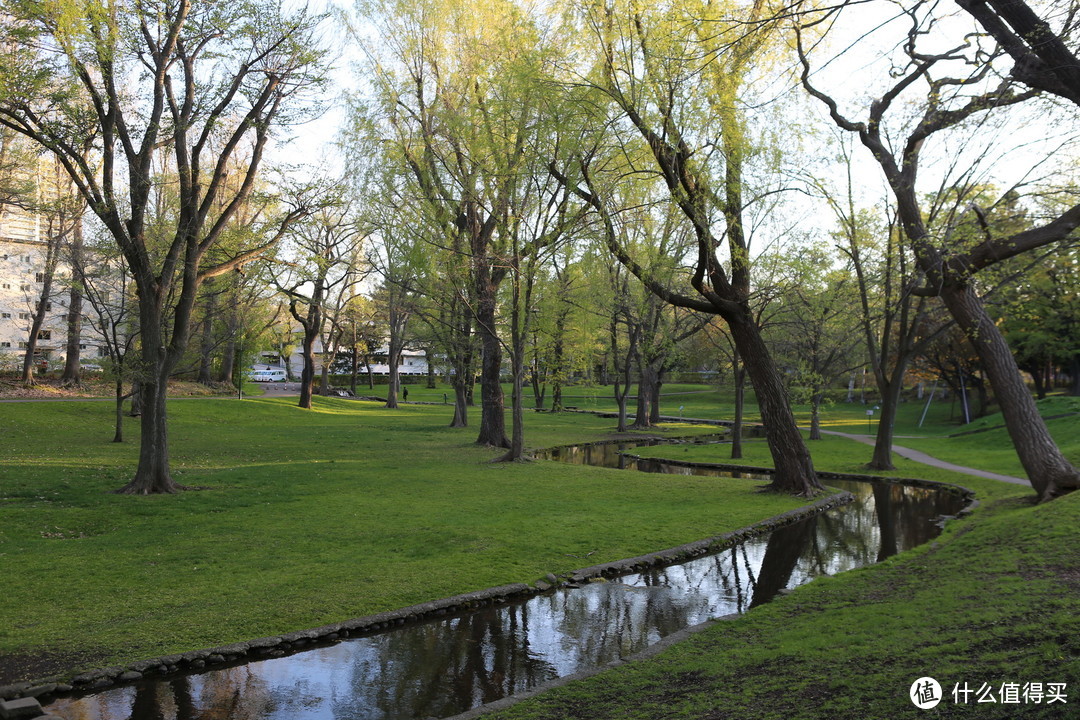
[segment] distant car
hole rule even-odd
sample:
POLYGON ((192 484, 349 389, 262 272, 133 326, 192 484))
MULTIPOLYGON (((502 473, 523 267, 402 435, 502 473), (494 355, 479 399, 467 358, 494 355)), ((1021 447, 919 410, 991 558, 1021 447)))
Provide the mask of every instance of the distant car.
POLYGON ((267 370, 254 370, 249 373, 249 380, 256 382, 287 382, 287 372, 283 369, 269 369, 267 370))
POLYGON ((103 368, 99 365, 90 363, 80 363, 80 371, 91 372, 101 372, 103 368))

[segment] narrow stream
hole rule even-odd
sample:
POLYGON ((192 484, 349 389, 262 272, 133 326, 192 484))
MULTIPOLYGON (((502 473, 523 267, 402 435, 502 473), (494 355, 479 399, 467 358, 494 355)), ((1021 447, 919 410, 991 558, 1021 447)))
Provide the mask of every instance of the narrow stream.
MULTIPOLYGON (((80 697, 56 699, 45 710, 68 720, 267 720, 271 719, 398 720, 447 717, 566 675, 628 656, 683 628, 767 602, 779 592, 816 578, 869 564, 931 539, 938 533, 937 517, 958 513, 963 500, 947 492, 892 484, 833 480, 828 483, 854 493, 857 502, 778 529, 711 556, 577 588, 561 588, 521 602, 441 618, 282 657, 164 679, 149 680, 80 697)), ((623 458, 619 453, 633 446, 608 444, 552 450, 550 459, 657 472, 721 475, 725 473, 623 458)))

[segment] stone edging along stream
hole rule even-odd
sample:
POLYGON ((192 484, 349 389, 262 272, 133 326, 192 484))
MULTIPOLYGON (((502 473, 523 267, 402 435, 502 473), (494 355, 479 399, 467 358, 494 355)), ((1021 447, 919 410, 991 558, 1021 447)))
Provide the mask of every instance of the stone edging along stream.
MULTIPOLYGON (((149 678, 199 671, 288 655, 319 645, 331 644, 344 638, 375 633, 394 627, 493 605, 501 605, 528 598, 556 587, 571 586, 602 577, 610 577, 677 563, 724 549, 749 538, 852 501, 852 493, 838 492, 807 505, 728 533, 652 553, 575 570, 560 577, 550 574, 533 585, 518 583, 489 588, 306 630, 297 631, 206 649, 165 656, 81 673, 73 676, 59 675, 34 681, 0 686, 0 700, 58 695, 74 692, 96 691, 149 678)), ((823 478, 874 480, 945 489, 962 494, 970 501, 963 513, 970 512, 977 504, 972 491, 960 486, 915 479, 897 479, 835 473, 818 473, 823 478)), ((734 465, 693 463, 664 460, 666 464, 705 467, 751 473, 772 473, 770 469, 734 465)))

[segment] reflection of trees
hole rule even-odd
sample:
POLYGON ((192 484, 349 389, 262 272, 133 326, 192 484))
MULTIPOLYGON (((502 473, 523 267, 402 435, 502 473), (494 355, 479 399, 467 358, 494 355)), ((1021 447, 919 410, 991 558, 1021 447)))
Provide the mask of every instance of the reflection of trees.
POLYGON ((349 688, 337 688, 333 702, 335 717, 406 718, 450 715, 536 685, 556 675, 546 660, 533 652, 530 642, 530 607, 519 604, 500 608, 488 608, 469 615, 440 622, 404 627, 389 633, 351 642, 359 646, 349 659, 350 667, 349 688))
POLYGON ((810 518, 777 528, 770 533, 763 560, 757 575, 757 580, 750 606, 752 608, 769 601, 781 590, 786 587, 800 558, 808 548, 815 535, 818 516, 811 516, 810 518))

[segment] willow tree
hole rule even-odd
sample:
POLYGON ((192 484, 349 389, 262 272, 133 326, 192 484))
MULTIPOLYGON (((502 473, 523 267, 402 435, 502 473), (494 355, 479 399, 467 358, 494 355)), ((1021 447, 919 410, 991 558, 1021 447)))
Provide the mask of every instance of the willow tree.
MULTIPOLYGON (((1019 230, 997 219, 1008 203, 1008 192, 989 206, 980 203, 977 165, 1008 167, 987 149, 1009 145, 992 136, 993 124, 1018 105, 1034 98, 1038 91, 1022 86, 999 66, 1006 51, 984 36, 972 34, 948 48, 935 33, 941 19, 934 5, 916 4, 899 12, 906 27, 881 94, 870 102, 863 119, 854 119, 855 111, 842 106, 837 94, 826 91, 812 73, 811 52, 803 41, 803 27, 796 26, 804 89, 824 105, 833 124, 857 137, 873 156, 895 198, 900 227, 926 282, 913 292, 940 297, 955 322, 972 343, 993 388, 1014 447, 1039 498, 1045 500, 1080 486, 1080 474, 1056 445, 1024 381, 1003 334, 985 308, 979 290, 978 271, 1068 237, 1080 223, 1080 205, 1075 205, 1045 224, 1019 230), (967 198, 962 205, 977 233, 956 233, 961 217, 936 231, 920 190, 920 167, 929 146, 946 147, 949 139, 961 147, 950 158, 950 169, 963 168, 959 177, 934 178, 933 187, 947 187, 967 198), (974 156, 976 166, 962 162, 974 156)), ((805 25, 815 25, 833 17, 831 12, 805 20, 805 25)), ((1030 142, 1022 150, 1030 156, 1030 142)))
POLYGON ((388 0, 361 4, 361 13, 378 34, 369 47, 368 77, 375 89, 375 100, 361 115, 378 141, 386 161, 404 167, 410 175, 406 195, 425 212, 429 244, 467 263, 470 273, 468 305, 482 348, 481 375, 482 408, 478 444, 510 448, 504 417, 504 395, 500 381, 505 347, 500 336, 499 292, 504 282, 542 242, 521 242, 521 202, 538 167, 546 177, 546 169, 529 154, 542 144, 535 137, 546 126, 542 119, 543 72, 550 66, 545 10, 521 7, 508 0, 429 0, 423 1, 388 0))
POLYGON ((31 0, 7 0, 2 7, 0 30, 6 51, 0 59, 0 123, 26 136, 54 154, 89 207, 119 247, 138 293, 143 411, 138 469, 121 493, 145 494, 177 491, 169 466, 166 402, 167 379, 189 342, 191 316, 199 287, 206 279, 230 272, 266 251, 304 211, 295 207, 261 223, 261 242, 236 256, 221 257, 210 254, 226 227, 252 191, 270 135, 305 90, 318 83, 320 54, 313 36, 319 19, 304 12, 286 14, 271 0, 216 3, 205 0, 91 1, 42 3, 31 0), (157 202, 167 186, 175 201, 157 202))
POLYGON ((607 120, 619 139, 609 144, 617 154, 636 139, 644 153, 626 152, 622 170, 601 161, 611 152, 583 158, 578 192, 601 216, 613 252, 652 292, 673 305, 720 316, 726 321, 756 393, 775 469, 773 487, 809 496, 821 489, 809 452, 794 419, 780 372, 772 358, 750 306, 753 256, 751 250, 753 197, 778 190, 770 177, 753 178, 753 172, 768 155, 763 137, 755 141, 747 111, 748 79, 761 72, 778 45, 776 29, 762 2, 751 5, 705 2, 644 3, 637 0, 607 0, 585 4, 581 11, 594 67, 579 81, 593 90, 593 103, 607 102, 615 111, 607 120), (611 203, 605 175, 618 182, 626 175, 657 178, 692 229, 695 245, 688 255, 690 265, 684 289, 660 281, 620 243, 614 225, 618 208, 611 203))

